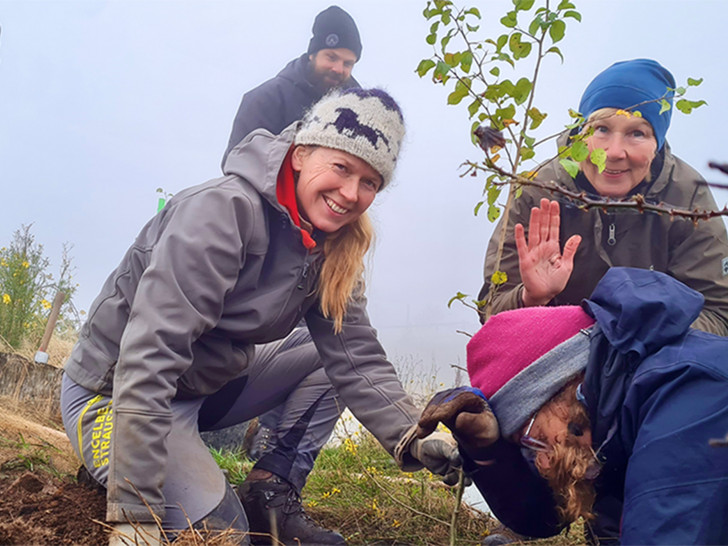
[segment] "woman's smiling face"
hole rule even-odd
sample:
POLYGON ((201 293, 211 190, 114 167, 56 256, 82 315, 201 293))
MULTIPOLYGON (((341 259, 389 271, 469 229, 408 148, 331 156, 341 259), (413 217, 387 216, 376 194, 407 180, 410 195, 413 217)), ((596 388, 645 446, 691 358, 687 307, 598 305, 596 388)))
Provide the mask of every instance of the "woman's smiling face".
POLYGON ((300 214, 315 227, 323 232, 332 233, 355 221, 369 208, 382 184, 382 178, 379 173, 363 160, 347 152, 323 147, 308 148, 303 146, 299 146, 294 149, 292 160, 293 169, 299 173, 296 191, 300 214))
POLYGON ((596 149, 604 149, 606 153, 605 169, 600 173, 597 167, 588 159, 582 162, 581 167, 587 179, 600 195, 615 198, 624 197, 648 175, 652 161, 657 151, 657 143, 651 125, 643 118, 630 114, 619 113, 589 123, 595 132, 587 139, 590 153, 596 149))

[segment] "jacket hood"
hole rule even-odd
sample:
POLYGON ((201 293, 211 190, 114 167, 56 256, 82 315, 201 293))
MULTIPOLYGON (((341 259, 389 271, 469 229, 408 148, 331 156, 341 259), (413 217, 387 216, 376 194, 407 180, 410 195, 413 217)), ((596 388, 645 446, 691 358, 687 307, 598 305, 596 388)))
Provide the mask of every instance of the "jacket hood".
POLYGON ((623 354, 633 353, 641 359, 684 334, 702 310, 704 298, 701 294, 670 276, 661 272, 625 267, 612 267, 602 278, 589 299, 583 301, 582 306, 597 322, 610 344, 623 354))
POLYGON ((224 175, 233 175, 243 178, 250 184, 271 204, 278 210, 283 210, 276 197, 277 176, 287 153, 291 146, 298 127, 299 122, 295 122, 275 136, 266 129, 257 129, 249 134, 236 146, 230 152, 223 167, 224 175))

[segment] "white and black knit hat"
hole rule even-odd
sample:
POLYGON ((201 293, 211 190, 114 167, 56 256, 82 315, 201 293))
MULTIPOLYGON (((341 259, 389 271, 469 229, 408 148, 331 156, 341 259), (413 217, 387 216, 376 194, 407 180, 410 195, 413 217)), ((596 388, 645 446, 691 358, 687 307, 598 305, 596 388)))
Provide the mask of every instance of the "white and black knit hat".
POLYGON ((312 145, 326 147, 345 151, 365 161, 381 175, 383 180, 382 189, 391 180, 405 132, 403 117, 399 106, 389 94, 380 89, 349 88, 345 90, 336 89, 325 96, 306 113, 294 140, 294 145, 312 145))

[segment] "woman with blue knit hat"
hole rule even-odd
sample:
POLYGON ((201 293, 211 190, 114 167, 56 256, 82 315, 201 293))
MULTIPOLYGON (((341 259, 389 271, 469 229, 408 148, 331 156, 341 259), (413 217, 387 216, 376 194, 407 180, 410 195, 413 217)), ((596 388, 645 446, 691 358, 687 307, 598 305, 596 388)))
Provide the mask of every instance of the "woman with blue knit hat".
MULTIPOLYGON (((697 328, 720 335, 728 335, 728 242, 725 226, 720 217, 696 223, 653 213, 619 212, 598 209, 580 210, 574 203, 539 188, 525 186, 510 215, 499 269, 508 275, 507 282, 496 291, 492 304, 492 313, 526 306, 576 304, 591 293, 598 281, 611 266, 629 266, 666 272, 705 296, 705 306, 693 324, 697 328)), ((583 93, 579 108, 587 122, 582 130, 593 128, 593 134, 587 138, 588 150, 603 149, 606 153, 605 168, 601 173, 588 158, 582 162, 576 178, 572 178, 555 159, 539 171, 538 180, 553 182, 572 192, 583 192, 597 198, 621 199, 640 194, 650 203, 661 203, 667 208, 715 210, 716 204, 710 190, 699 182, 702 178, 696 171, 673 154, 666 140, 672 109, 661 112, 661 99, 672 102, 675 82, 671 73, 653 59, 634 59, 613 64, 595 77, 583 93)), ((488 294, 501 232, 498 226, 490 242, 485 261, 485 282, 478 297, 485 299, 488 294)), ((558 144, 568 144, 569 134, 563 134, 558 144)))
POLYGON ((422 437, 442 422, 453 431, 464 457, 464 467, 497 518, 514 531, 532 537, 552 537, 581 516, 591 544, 728 544, 728 448, 717 445, 728 430, 728 339, 689 328, 702 309, 703 296, 668 275, 642 269, 617 267, 610 269, 582 305, 527 307, 493 315, 467 345, 467 366, 472 387, 461 387, 436 395, 424 411, 418 427, 422 437))
MULTIPOLYGON (((392 178, 405 132, 400 106, 384 90, 357 88, 329 93, 303 117, 276 136, 262 128, 252 132, 230 153, 225 176, 179 192, 144 227, 96 298, 65 368, 61 397, 63 421, 70 441, 91 476, 107 489, 107 522, 116 529, 112 544, 156 544, 161 528, 171 536, 186 528, 238 531, 239 544, 248 544, 254 522, 276 532, 275 520, 301 510, 298 492, 285 482, 294 461, 278 452, 257 462, 255 471, 269 477, 269 493, 255 510, 243 506, 200 437, 200 432, 241 423, 277 406, 316 373, 325 371, 339 399, 393 456, 403 470, 427 469, 452 478, 460 457, 450 435, 418 440, 411 434, 420 412, 402 387, 368 319, 363 286, 364 258, 374 233, 365 211, 392 178), (304 317, 310 336, 293 329, 304 317), (282 499, 272 488, 288 492, 282 499)), ((298 526, 274 543, 345 544, 341 534, 328 532, 317 538, 298 526)), ((304 414, 280 440, 295 451, 311 418, 304 414)))

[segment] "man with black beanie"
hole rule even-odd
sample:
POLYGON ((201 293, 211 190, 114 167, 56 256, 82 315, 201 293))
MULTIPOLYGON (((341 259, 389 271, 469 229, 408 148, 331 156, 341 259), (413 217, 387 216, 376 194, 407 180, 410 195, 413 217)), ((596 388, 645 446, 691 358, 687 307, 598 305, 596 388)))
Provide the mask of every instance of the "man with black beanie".
POLYGON ((228 145, 223 157, 223 166, 231 150, 248 134, 255 129, 264 128, 276 135, 291 123, 302 118, 305 111, 333 87, 360 87, 351 74, 354 65, 361 56, 362 46, 356 23, 346 11, 334 5, 316 15, 312 29, 313 34, 306 53, 288 63, 276 76, 244 94, 234 121, 228 145))
MULTIPOLYGON (((248 450, 248 456, 258 461, 257 467, 251 471, 239 489, 239 494, 249 520, 252 543, 267 543, 266 538, 257 534, 271 534, 283 543, 320 544, 346 544, 344 538, 338 533, 320 526, 307 515, 301 503, 300 494, 320 450, 328 439, 343 408, 323 368, 319 368, 307 376, 299 388, 276 408, 260 416, 248 450), (270 458, 290 460, 290 470, 285 473, 260 470, 270 458)), ((353 18, 339 6, 330 6, 316 16, 312 29, 312 35, 306 52, 286 65, 276 76, 244 94, 234 121, 230 139, 222 161, 223 171, 229 154, 252 131, 263 128, 277 135, 292 123, 303 118, 305 111, 335 87, 347 88, 360 86, 351 76, 354 64, 360 59, 362 48, 359 33, 353 18)), ((257 346, 256 353, 273 359, 285 358, 286 343, 280 348, 274 344, 257 346)), ((224 434, 216 437, 216 431, 202 434, 205 442, 214 447, 229 446, 224 434)), ((307 328, 298 328, 289 337, 309 336, 307 328)))

